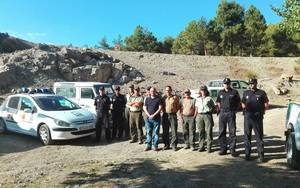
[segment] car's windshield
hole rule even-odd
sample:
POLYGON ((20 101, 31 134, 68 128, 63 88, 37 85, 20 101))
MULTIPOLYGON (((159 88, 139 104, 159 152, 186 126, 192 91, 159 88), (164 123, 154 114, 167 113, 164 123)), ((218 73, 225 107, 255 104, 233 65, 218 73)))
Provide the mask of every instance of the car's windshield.
POLYGON ((75 110, 80 108, 78 105, 69 100, 64 97, 60 96, 56 96, 52 95, 54 96, 34 96, 33 98, 36 102, 40 108, 46 111, 56 111, 71 110, 75 110))

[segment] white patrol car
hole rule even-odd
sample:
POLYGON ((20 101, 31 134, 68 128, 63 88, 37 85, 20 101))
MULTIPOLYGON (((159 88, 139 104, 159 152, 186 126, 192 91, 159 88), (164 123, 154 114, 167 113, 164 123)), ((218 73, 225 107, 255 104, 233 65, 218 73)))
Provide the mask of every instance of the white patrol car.
POLYGON ((52 144, 54 140, 61 140, 78 138, 94 134, 96 119, 95 115, 69 100, 64 97, 51 94, 16 94, 8 97, 3 103, 0 108, 0 130, 6 131, 10 131, 39 137, 44 145, 52 144))

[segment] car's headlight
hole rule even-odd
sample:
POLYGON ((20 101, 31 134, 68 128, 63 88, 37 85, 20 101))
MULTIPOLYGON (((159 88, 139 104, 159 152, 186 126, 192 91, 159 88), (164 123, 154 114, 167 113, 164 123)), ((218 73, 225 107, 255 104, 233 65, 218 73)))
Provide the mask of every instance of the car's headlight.
POLYGON ((66 127, 70 127, 70 124, 64 121, 55 119, 56 120, 54 120, 57 125, 59 126, 66 127))

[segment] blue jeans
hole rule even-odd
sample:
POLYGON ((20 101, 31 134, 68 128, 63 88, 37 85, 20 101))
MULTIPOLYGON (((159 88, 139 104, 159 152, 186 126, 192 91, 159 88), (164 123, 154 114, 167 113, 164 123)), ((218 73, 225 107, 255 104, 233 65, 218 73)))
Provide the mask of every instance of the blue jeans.
POLYGON ((158 148, 159 134, 160 122, 160 118, 159 120, 149 119, 147 121, 147 128, 146 132, 147 130, 146 142, 148 147, 158 148))

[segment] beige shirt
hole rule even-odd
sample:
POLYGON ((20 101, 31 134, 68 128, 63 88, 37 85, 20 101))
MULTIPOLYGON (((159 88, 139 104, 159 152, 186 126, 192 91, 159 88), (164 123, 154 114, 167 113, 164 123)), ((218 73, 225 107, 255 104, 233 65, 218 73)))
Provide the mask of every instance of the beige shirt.
POLYGON ((214 110, 215 104, 211 97, 209 96, 206 97, 198 97, 196 98, 196 102, 195 104, 197 108, 197 113, 205 113, 212 112, 213 108, 214 110))
POLYGON ((193 116, 195 113, 195 104, 196 100, 193 98, 184 98, 181 103, 183 104, 181 104, 182 108, 182 114, 186 116, 193 116))
POLYGON ((143 104, 144 100, 142 96, 130 96, 128 101, 128 105, 129 104, 133 102, 140 102, 140 106, 136 107, 138 106, 130 106, 130 111, 134 112, 138 111, 142 111, 143 107, 143 104))
POLYGON ((166 97, 165 100, 165 112, 168 113, 175 113, 180 109, 180 105, 179 100, 177 96, 169 96, 171 97, 166 97))

